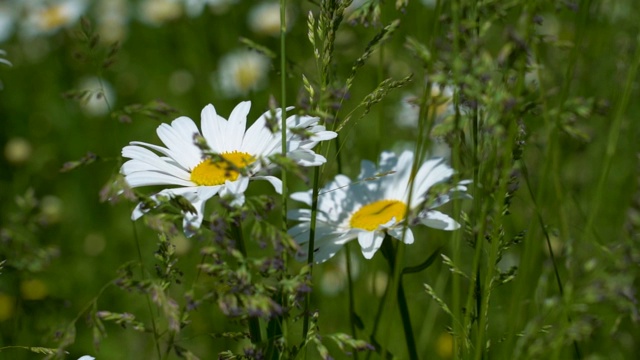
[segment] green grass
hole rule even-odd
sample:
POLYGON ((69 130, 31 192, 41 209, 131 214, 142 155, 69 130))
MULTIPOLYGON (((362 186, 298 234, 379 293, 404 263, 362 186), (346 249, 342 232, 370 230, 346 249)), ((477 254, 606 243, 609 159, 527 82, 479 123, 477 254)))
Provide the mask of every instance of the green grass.
MULTIPOLYGON (((640 225, 639 148, 637 69, 640 59, 636 2, 596 0, 567 4, 553 1, 440 1, 430 8, 415 0, 399 11, 394 2, 366 2, 381 12, 377 21, 364 11, 367 26, 339 13, 340 1, 286 2, 292 9, 291 25, 285 39, 252 33, 245 20, 253 2, 240 1, 221 14, 207 12, 195 18, 184 16, 156 27, 132 19, 111 67, 101 67, 111 46, 100 42, 93 48, 77 37, 81 24, 30 40, 16 34, 0 45, 13 67, 0 63, 0 146, 0 260, 6 260, 0 275, 0 358, 27 359, 44 357, 23 347, 43 347, 73 360, 87 353, 99 359, 175 359, 182 348, 201 359, 214 358, 226 350, 241 355, 251 342, 228 334, 250 331, 249 322, 225 315, 223 277, 231 282, 249 276, 259 305, 273 301, 292 308, 290 314, 250 322, 256 345, 274 358, 319 358, 323 343, 334 358, 348 358, 330 336, 341 332, 372 344, 374 331, 378 350, 357 352, 353 357, 381 359, 384 353, 404 360, 411 357, 403 325, 411 322, 417 358, 506 359, 627 359, 639 350, 637 299, 640 225), (185 239, 180 233, 182 220, 168 214, 132 223, 129 217, 135 203, 120 197, 118 203, 100 202, 100 190, 112 183, 123 161, 119 151, 132 140, 159 144, 155 128, 184 114, 199 123, 200 110, 210 102, 224 118, 241 100, 252 100, 251 120, 268 110, 272 101, 324 118, 328 128, 339 132, 338 139, 314 148, 329 159, 319 170, 286 171, 288 192, 279 197, 268 184, 251 184, 246 197, 260 202, 267 194, 276 206, 256 222, 252 215, 241 222, 247 257, 225 252, 237 235, 216 244, 207 229, 200 238, 185 239), (273 247, 262 248, 256 239, 271 243, 283 228, 283 214, 300 203, 282 200, 288 193, 321 187, 339 172, 355 179, 363 159, 376 161, 381 151, 411 147, 425 160, 434 142, 447 142, 455 180, 471 179, 471 200, 456 200, 442 210, 464 224, 454 233, 414 226, 415 244, 405 246, 395 241, 395 273, 379 251, 373 259, 365 260, 356 241, 331 261, 313 266, 309 299, 293 299, 297 291, 282 286, 285 278, 297 286, 304 282, 305 266, 286 254, 286 270, 261 277, 254 262, 275 256, 273 247), (210 82, 222 56, 242 46, 242 36, 273 52, 266 86, 241 97, 229 98, 210 82), (97 76, 112 86, 116 95, 109 114, 88 116, 73 95, 82 78, 97 76), (444 120, 429 113, 431 83, 449 84, 455 92, 451 115, 444 120), (415 128, 394 123, 403 94, 410 93, 421 108, 415 128), (25 160, 12 160, 6 149, 17 138, 27 139, 32 151, 25 160), (193 85, 183 92, 168 85, 177 70, 189 72, 193 85), (211 262, 202 249, 224 258, 229 267, 217 272, 198 267, 211 262), (442 254, 420 272, 401 275, 402 269, 423 263, 436 251, 442 254), (64 162, 81 160, 90 151, 98 159, 61 173, 64 162), (402 316, 396 294, 401 280, 410 316, 402 316), (170 325, 188 309, 189 321, 172 333, 170 325), (308 11, 313 11, 314 45, 309 41, 308 11), (97 311, 116 313, 98 327, 97 311), (166 240, 186 247, 162 248, 166 240), (270 340, 283 334, 283 348, 270 340), (124 123, 117 118, 126 113, 133 121, 124 123), (118 273, 127 263, 131 276, 118 273), (115 279, 135 281, 117 287, 115 279), (147 332, 133 330, 139 320, 147 332), (133 313, 134 321, 116 314, 133 313), (191 311, 191 298, 199 304, 191 311)), ((242 215, 227 211, 214 197, 207 208, 207 222, 217 213, 227 222, 242 215)), ((92 10, 84 32, 91 38, 99 18, 92 10)), ((149 195, 159 188, 135 189, 149 195)), ((264 203, 253 206, 264 213, 264 203)))

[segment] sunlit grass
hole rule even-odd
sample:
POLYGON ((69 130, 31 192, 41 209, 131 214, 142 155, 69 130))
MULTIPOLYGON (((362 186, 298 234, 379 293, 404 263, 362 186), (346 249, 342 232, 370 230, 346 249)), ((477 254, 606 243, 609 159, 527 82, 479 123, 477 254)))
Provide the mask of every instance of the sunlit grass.
MULTIPOLYGON (((353 1, 275 1, 288 19, 275 30, 273 14, 264 16, 264 27, 256 16, 257 3, 242 0, 213 2, 202 7, 177 1, 66 2, 49 28, 36 27, 38 16, 54 8, 25 7, 18 1, 0 5, 0 159, 0 359, 77 358, 88 354, 98 359, 251 358, 355 358, 446 359, 631 358, 638 350, 638 234, 640 230, 639 149, 637 70, 640 61, 635 1, 596 0, 583 2, 527 1, 353 1), (338 137, 312 148, 328 161, 311 170, 283 157, 269 157, 271 174, 283 181, 281 196, 265 181, 251 181, 241 208, 232 197, 216 196, 207 201, 203 224, 195 235, 185 234, 182 219, 194 203, 188 198, 159 199, 160 207, 133 223, 130 215, 135 206, 167 185, 130 189, 120 174, 122 148, 132 140, 161 145, 155 129, 185 115, 199 123, 201 109, 210 102, 225 120, 238 102, 251 100, 248 125, 261 114, 294 105, 288 113, 314 116, 338 137), (388 238, 370 260, 365 259, 357 239, 321 265, 306 246, 316 246, 324 224, 316 224, 316 198, 332 194, 322 190, 338 173, 357 180, 363 160, 377 162, 382 151, 415 152, 414 170, 437 152, 456 171, 449 182, 432 188, 430 200, 448 192, 447 186, 468 179, 469 198, 460 197, 441 208, 463 226, 451 232, 409 224, 416 240, 410 245, 388 238), (299 223, 286 212, 307 206, 289 198, 290 194, 311 190, 311 239, 299 251, 285 231, 299 223)), ((202 139, 195 138, 205 155, 218 160, 202 139)), ((272 131, 285 130, 282 123, 266 121, 272 131)), ((359 179, 365 184, 394 173, 359 179)), ((234 166, 228 169, 237 177, 245 174, 234 166)), ((277 148, 287 153, 284 141, 277 148)))

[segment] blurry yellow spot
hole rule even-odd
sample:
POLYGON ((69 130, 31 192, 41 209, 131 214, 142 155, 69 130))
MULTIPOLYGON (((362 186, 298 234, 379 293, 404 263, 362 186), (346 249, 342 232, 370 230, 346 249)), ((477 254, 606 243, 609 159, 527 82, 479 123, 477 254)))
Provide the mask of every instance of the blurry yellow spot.
POLYGON ((66 24, 70 20, 68 15, 63 5, 55 5, 57 6, 52 6, 44 10, 40 13, 40 25, 43 30, 49 30, 56 29, 66 24))
POLYGON ((212 186, 224 184, 226 180, 235 181, 239 175, 238 169, 242 169, 254 162, 255 158, 247 153, 235 151, 219 155, 224 160, 214 161, 208 159, 203 161, 192 170, 190 180, 200 186, 212 186))
POLYGON ((106 241, 103 235, 98 233, 89 233, 85 238, 83 246, 84 251, 87 255, 92 256, 96 256, 100 254, 104 250, 106 246, 106 241))
POLYGON ((25 138, 16 137, 9 140, 6 144, 4 150, 4 155, 8 162, 15 164, 20 164, 26 162, 30 157, 32 152, 32 148, 30 143, 25 138))
POLYGON ((189 250, 191 246, 191 243, 184 235, 180 234, 176 236, 171 238, 171 242, 175 247, 175 251, 176 255, 182 255, 186 254, 189 250))
POLYGON ((446 332, 441 334, 436 341, 436 351, 440 358, 444 359, 448 359, 452 358, 453 354, 453 348, 454 344, 452 335, 446 332))
POLYGON ((406 206, 403 202, 396 200, 379 200, 361 207, 360 209, 353 214, 350 220, 350 226, 353 228, 357 228, 371 231, 376 230, 379 226, 389 222, 393 218, 395 218, 396 222, 400 222, 404 217, 406 210, 406 206))
POLYGON ((247 92, 255 87, 256 83, 261 79, 262 73, 262 68, 259 64, 249 63, 248 61, 247 66, 239 67, 235 73, 235 77, 238 88, 243 92, 247 92))
POLYGON ((45 283, 38 279, 32 279, 26 280, 21 282, 20 287, 21 294, 23 299, 28 300, 40 300, 46 297, 48 292, 47 287, 45 283))
POLYGON ((0 322, 4 321, 12 317, 14 312, 15 304, 15 299, 12 297, 3 293, 0 293, 0 322))
POLYGON ((388 276, 386 272, 382 271, 377 271, 370 279, 370 292, 374 294, 374 295, 378 297, 382 297, 385 292, 388 282, 388 276))

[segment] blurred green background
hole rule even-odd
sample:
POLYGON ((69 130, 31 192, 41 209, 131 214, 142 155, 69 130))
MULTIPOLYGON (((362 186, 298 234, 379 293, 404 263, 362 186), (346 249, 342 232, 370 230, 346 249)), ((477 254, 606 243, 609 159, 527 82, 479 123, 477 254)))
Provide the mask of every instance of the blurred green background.
MULTIPOLYGON (((107 324, 108 337, 94 350, 83 308, 115 277, 121 264, 139 259, 133 231, 139 234, 142 256, 152 269, 157 237, 140 223, 133 225, 129 217, 134 204, 101 202, 99 193, 121 166, 120 150, 131 140, 159 143, 154 131, 160 122, 184 115, 198 122, 201 109, 210 102, 224 118, 239 101, 252 100, 251 120, 264 112, 272 95, 279 101, 280 85, 279 59, 256 53, 239 40, 244 37, 278 54, 280 41, 270 12, 255 15, 259 6, 278 3, 238 0, 199 2, 174 0, 32 1, 6 0, 0 3, 0 46, 11 66, 0 63, 0 148, 0 259, 8 260, 0 276, 0 347, 16 345, 56 347, 55 334, 78 315, 77 340, 68 349, 71 360, 88 353, 100 359, 144 359, 154 357, 152 336, 107 324), (96 161, 67 172, 60 172, 66 162, 82 159, 89 152, 97 156, 96 161), (122 118, 134 103, 141 108, 122 118), (116 61, 105 70, 104 61, 112 58, 116 61), (90 26, 80 24, 81 15, 90 21, 90 26), (108 56, 117 40, 118 51, 108 56)), ((639 5, 633 0, 585 2, 536 2, 540 18, 539 33, 556 39, 554 46, 540 45, 541 77, 550 107, 568 81, 570 98, 592 100, 602 112, 570 123, 572 132, 558 132, 556 159, 546 158, 549 130, 541 119, 527 118, 526 162, 534 189, 547 188, 537 205, 552 238, 561 274, 577 312, 591 319, 591 328, 570 328, 587 332, 580 343, 585 359, 631 359, 640 349, 637 302, 640 214, 638 191, 638 155, 640 145, 638 83, 634 79, 628 108, 622 109, 623 122, 616 153, 593 228, 595 241, 581 238, 603 163, 609 133, 637 46, 639 5), (552 179, 540 178, 541 169, 547 161, 556 161, 561 172, 552 179), (560 238, 559 212, 567 215, 569 238, 560 238), (554 181, 562 183, 563 203, 551 189, 554 181), (577 58, 570 58, 572 43, 581 40, 577 58), (573 74, 567 71, 570 63, 576 65, 573 74)), ((440 7, 416 0, 400 11, 391 3, 382 4, 381 22, 402 21, 398 31, 360 72, 340 112, 344 116, 385 78, 399 79, 413 72, 413 81, 403 89, 395 90, 358 123, 344 130, 343 171, 351 177, 358 174, 361 159, 376 160, 380 151, 405 148, 415 142, 415 128, 407 124, 407 97, 420 96, 427 71, 405 46, 407 35, 426 44, 446 40, 446 25, 435 34, 433 24, 450 16, 448 2, 440 7)), ((492 294, 490 337, 498 358, 507 358, 518 349, 499 347, 510 328, 510 314, 518 313, 531 328, 518 328, 517 332, 541 328, 556 321, 550 308, 559 300, 541 229, 534 225, 526 237, 534 266, 492 294), (515 305, 509 301, 516 288, 522 291, 523 302, 515 305)), ((405 277, 419 350, 430 358, 452 358, 451 321, 425 292, 422 283, 429 283, 446 302, 451 291, 450 272, 439 260, 425 272, 405 277)), ((319 10, 311 1, 289 1, 287 105, 305 106, 301 73, 317 84, 319 76, 307 36, 306 13, 319 10)), ((349 332, 344 254, 316 268, 314 305, 319 311, 322 332, 349 332)), ((179 342, 205 360, 225 349, 240 350, 239 343, 211 338, 210 333, 238 330, 240 326, 226 320, 214 304, 205 304, 179 342)), ((358 272, 355 278, 356 309, 368 330, 387 279, 385 262, 380 256, 366 262, 356 250, 352 255, 358 272)), ((380 30, 379 24, 365 25, 345 20, 335 43, 335 78, 344 80, 371 38, 380 30)), ((143 297, 110 286, 100 296, 97 308, 117 312, 131 312, 144 321, 149 317, 143 297)), ((448 255, 452 234, 429 229, 416 229, 416 243, 408 249, 406 264, 418 264, 442 244, 448 255)), ((537 221, 536 210, 523 180, 504 231, 513 236, 537 221)), ((496 58, 510 28, 517 26, 518 15, 528 10, 526 3, 514 1, 506 17, 494 23, 495 35, 485 46, 496 58)), ((181 238, 179 266, 188 285, 199 261, 199 244, 181 238)), ((400 321, 389 321, 379 338, 387 338, 392 352, 402 354, 404 343, 400 321)), ((545 337, 541 329, 530 342, 520 341, 522 358, 543 358, 545 337)), ((18 348, 1 351, 2 359, 35 359, 44 357, 18 348)), ((520 245, 509 252, 503 261, 517 266, 524 250, 520 245)), ((335 175, 335 157, 329 157, 323 180, 335 175)), ((304 190, 304 181, 296 180, 291 187, 304 190)), ((474 251, 463 248, 463 257, 471 259, 474 251)), ((248 194, 272 190, 257 187, 248 194)), ((470 169, 459 169, 467 177, 470 169)))

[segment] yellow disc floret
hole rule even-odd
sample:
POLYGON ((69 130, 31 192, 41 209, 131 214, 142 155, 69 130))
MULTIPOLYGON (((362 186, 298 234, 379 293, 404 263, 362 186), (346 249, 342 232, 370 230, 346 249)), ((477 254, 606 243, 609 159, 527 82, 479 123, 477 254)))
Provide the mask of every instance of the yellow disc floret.
POLYGON ((371 231, 376 230, 379 226, 388 222, 395 217, 397 223, 404 219, 407 207, 403 202, 396 200, 379 200, 366 205, 362 207, 351 216, 350 225, 353 228, 357 228, 371 231))
POLYGON ((212 186, 224 184, 226 180, 235 181, 240 174, 240 170, 252 164, 256 160, 252 155, 242 152, 235 151, 221 154, 217 160, 207 159, 198 164, 191 172, 190 180, 196 184, 202 186, 212 186))

